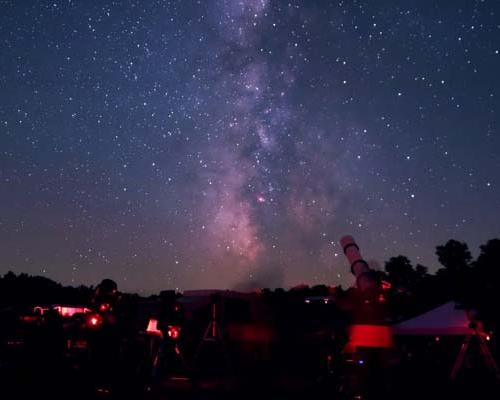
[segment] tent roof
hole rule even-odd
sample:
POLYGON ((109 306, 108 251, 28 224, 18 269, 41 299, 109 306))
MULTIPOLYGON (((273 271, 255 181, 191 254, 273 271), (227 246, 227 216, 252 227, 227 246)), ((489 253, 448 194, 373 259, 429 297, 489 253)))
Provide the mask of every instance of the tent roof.
POLYGON ((457 309, 454 302, 448 302, 432 310, 418 316, 412 319, 407 320, 393 326, 393 333, 397 335, 465 335, 471 332, 469 325, 470 323, 465 310, 457 309))

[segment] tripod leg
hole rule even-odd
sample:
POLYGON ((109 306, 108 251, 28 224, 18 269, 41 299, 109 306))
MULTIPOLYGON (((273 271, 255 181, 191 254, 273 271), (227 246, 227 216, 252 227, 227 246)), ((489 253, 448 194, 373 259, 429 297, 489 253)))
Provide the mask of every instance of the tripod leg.
POLYGON ((485 342, 483 337, 478 334, 478 337, 480 346, 480 350, 485 360, 486 365, 495 373, 496 380, 500 380, 500 371, 496 363, 486 342, 485 342))
POLYGON ((459 353, 453 367, 450 377, 453 382, 456 378, 458 373, 462 365, 469 346, 472 335, 473 334, 468 334, 464 340, 464 341, 461 346, 459 353))
POLYGON ((205 341, 209 339, 209 336, 212 330, 212 327, 214 323, 212 320, 207 327, 201 340, 198 347, 196 352, 194 356, 194 359, 197 359, 205 341))

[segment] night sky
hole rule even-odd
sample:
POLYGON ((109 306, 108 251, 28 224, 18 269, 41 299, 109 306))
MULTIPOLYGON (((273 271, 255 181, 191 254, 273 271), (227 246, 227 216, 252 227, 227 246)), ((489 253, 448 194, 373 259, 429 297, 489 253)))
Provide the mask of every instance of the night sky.
POLYGON ((389 257, 402 254, 434 271, 438 268, 434 247, 452 238, 467 242, 475 256, 479 245, 500 235, 500 2, 495 0, 403 1, 305 1, 251 0, 105 1, 101 0, 29 1, 0 1, 0 270, 42 275, 66 284, 95 284, 105 277, 115 279, 122 290, 152 293, 162 289, 288 287, 301 283, 352 284, 352 278, 337 240, 347 232, 356 238, 365 257, 381 266, 389 257))

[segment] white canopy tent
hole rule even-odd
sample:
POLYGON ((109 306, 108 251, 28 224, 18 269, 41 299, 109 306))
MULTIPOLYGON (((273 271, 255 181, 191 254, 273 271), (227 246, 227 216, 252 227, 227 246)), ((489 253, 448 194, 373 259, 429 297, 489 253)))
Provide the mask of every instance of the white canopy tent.
POLYGON ((454 302, 449 302, 416 317, 402 322, 393 326, 393 334, 398 335, 463 335, 472 334, 473 330, 469 328, 470 321, 466 310, 458 309, 454 302))
POLYGON ((500 372, 485 341, 485 336, 487 337, 479 323, 474 324, 475 329, 471 328, 471 318, 469 318, 469 311, 457 308, 455 302, 449 302, 418 316, 412 319, 407 320, 393 326, 393 335, 400 335, 427 336, 464 336, 464 340, 450 375, 451 380, 455 380, 459 371, 462 366, 471 341, 474 336, 479 342, 479 350, 484 359, 486 366, 495 373, 496 380, 500 380, 500 372))

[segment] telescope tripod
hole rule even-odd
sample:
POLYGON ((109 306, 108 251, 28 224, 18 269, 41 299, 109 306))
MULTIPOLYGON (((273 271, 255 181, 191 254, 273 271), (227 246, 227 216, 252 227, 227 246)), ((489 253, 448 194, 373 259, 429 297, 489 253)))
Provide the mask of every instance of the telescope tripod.
POLYGON ((226 344, 224 340, 223 331, 220 322, 220 310, 221 304, 217 301, 213 301, 211 309, 211 319, 204 332, 204 334, 200 342, 197 350, 194 356, 194 360, 198 359, 202 350, 208 342, 216 343, 220 345, 225 361, 226 367, 229 367, 229 357, 228 352, 226 348, 226 344))
POLYGON ((459 353, 455 362, 450 376, 452 381, 455 381, 459 371, 463 365, 467 352, 470 346, 471 342, 474 337, 477 338, 481 355, 482 356, 486 366, 489 370, 493 372, 497 381, 500 381, 500 371, 496 363, 486 342, 484 337, 478 329, 474 329, 473 331, 467 334, 461 346, 459 353))
POLYGON ((218 320, 219 316, 218 304, 214 303, 212 305, 212 310, 211 319, 205 331, 202 341, 202 343, 206 341, 222 341, 223 337, 222 334, 222 330, 220 324, 218 320))

